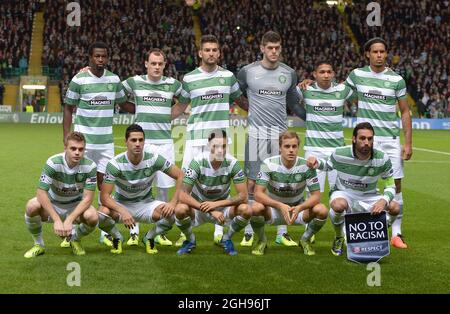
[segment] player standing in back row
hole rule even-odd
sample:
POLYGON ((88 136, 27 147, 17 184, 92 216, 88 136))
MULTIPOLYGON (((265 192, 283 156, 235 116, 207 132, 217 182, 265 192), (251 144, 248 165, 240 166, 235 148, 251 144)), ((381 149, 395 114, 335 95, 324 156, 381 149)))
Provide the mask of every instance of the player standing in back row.
MULTIPOLYGON (((263 35, 260 47, 263 59, 248 65, 241 69, 237 75, 240 88, 248 99, 248 135, 245 152, 245 170, 248 177, 248 184, 249 202, 253 202, 255 181, 260 170, 260 166, 265 159, 272 156, 279 155, 279 135, 287 129, 287 106, 297 115, 305 120, 305 113, 299 105, 299 99, 296 91, 297 77, 294 70, 280 61, 281 57, 281 38, 279 34, 269 30, 263 35)), ((288 235, 286 224, 277 227, 276 243, 288 246, 298 246, 288 235)), ((242 246, 251 246, 253 242, 253 232, 250 225, 247 225, 244 237, 241 243, 242 246)))
POLYGON ((357 123, 368 122, 372 125, 375 131, 374 145, 376 149, 384 151, 392 161, 393 173, 396 189, 394 200, 400 204, 400 213, 392 226, 392 233, 391 244, 397 248, 408 248, 401 234, 401 223, 403 212, 403 199, 401 189, 401 180, 404 176, 403 167, 403 161, 412 158, 412 127, 410 111, 406 98, 406 84, 402 77, 386 66, 387 52, 387 44, 382 38, 374 38, 365 43, 365 56, 369 61, 369 65, 362 68, 354 69, 349 75, 346 82, 358 94, 358 106, 357 123), (401 119, 405 140, 404 147, 400 143, 400 130, 396 114, 397 104, 401 113, 401 119))
MULTIPOLYGON (((182 165, 183 171, 189 168, 190 161, 200 155, 204 152, 208 152, 208 137, 213 129, 217 129, 224 130, 228 135, 230 105, 242 94, 236 79, 233 73, 219 66, 218 63, 220 56, 220 47, 218 39, 213 35, 204 35, 201 39, 199 54, 201 61, 201 65, 191 72, 186 74, 183 79, 181 95, 179 99, 180 103, 186 106, 190 103, 191 107, 190 117, 187 122, 185 147, 182 165)), ((218 226, 215 231, 214 236, 214 243, 219 244, 223 234, 223 229, 218 226)), ((177 245, 181 245, 185 238, 183 237, 177 241, 177 245)), ((231 144, 231 138, 228 138, 228 144, 231 144)))
MULTIPOLYGON (((95 42, 89 48, 89 66, 85 71, 81 71, 74 76, 69 85, 64 102, 63 131, 64 140, 70 131, 72 123, 72 116, 76 109, 75 125, 74 130, 78 131, 84 135, 86 139, 86 151, 85 155, 96 163, 97 167, 97 186, 100 191, 108 161, 114 157, 113 122, 113 117, 115 104, 124 104, 126 99, 124 91, 119 77, 106 69, 108 62, 108 46, 102 42, 95 42)), ((64 247, 68 246, 68 242, 65 241, 60 245, 64 247)))

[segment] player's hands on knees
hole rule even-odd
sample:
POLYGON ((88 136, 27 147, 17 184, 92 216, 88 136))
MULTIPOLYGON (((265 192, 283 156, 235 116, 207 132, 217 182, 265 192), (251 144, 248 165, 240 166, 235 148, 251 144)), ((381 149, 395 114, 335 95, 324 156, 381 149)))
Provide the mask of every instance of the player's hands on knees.
POLYGON ((312 156, 310 156, 309 158, 308 156, 307 162, 306 164, 308 168, 313 169, 317 169, 318 167, 318 161, 316 157, 312 156))
POLYGON ((210 213, 213 218, 221 224, 224 224, 225 222, 225 218, 222 212, 216 211, 211 211, 210 213))
POLYGON ((405 160, 410 160, 412 156, 412 147, 409 145, 406 145, 402 146, 402 159, 405 160))
POLYGON ((377 215, 381 213, 386 207, 388 205, 385 199, 381 199, 377 201, 372 208, 371 213, 373 215, 377 215))
POLYGON ((300 89, 304 90, 314 82, 314 81, 310 79, 306 79, 304 80, 297 85, 300 89))
POLYGON ((169 202, 164 204, 161 210, 161 215, 166 218, 167 217, 169 217, 173 215, 175 210, 175 206, 174 204, 169 202))
POLYGON ((214 202, 213 202, 206 201, 201 203, 200 208, 201 211, 206 213, 214 210, 216 207, 214 202))
POLYGON ((65 237, 66 235, 65 228, 64 230, 64 225, 62 221, 55 221, 53 225, 54 230, 55 234, 61 237, 65 237))
POLYGON ((123 215, 122 216, 122 220, 125 226, 130 229, 131 227, 132 229, 135 225, 135 221, 133 217, 128 213, 127 213, 123 215))

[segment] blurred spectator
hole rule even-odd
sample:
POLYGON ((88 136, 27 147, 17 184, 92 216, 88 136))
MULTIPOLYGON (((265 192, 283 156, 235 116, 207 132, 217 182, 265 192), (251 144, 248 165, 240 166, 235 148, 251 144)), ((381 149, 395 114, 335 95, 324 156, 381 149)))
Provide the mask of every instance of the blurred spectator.
POLYGON ((3 105, 3 97, 5 89, 5 88, 2 82, 0 80, 0 105, 3 105))
MULTIPOLYGON (((2 77, 6 77, 6 70, 19 67, 19 61, 21 57, 28 58, 31 44, 31 39, 33 15, 35 4, 34 0, 27 1, 1 0, 0 19, 0 73, 2 77)), ((26 63, 26 68, 29 66, 26 63)))

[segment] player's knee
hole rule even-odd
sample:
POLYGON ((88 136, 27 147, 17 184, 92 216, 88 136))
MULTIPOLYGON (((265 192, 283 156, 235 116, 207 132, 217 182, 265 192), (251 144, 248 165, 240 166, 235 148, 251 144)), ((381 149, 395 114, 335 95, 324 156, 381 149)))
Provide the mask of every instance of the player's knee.
POLYGON ((109 210, 110 209, 104 206, 100 206, 98 209, 98 211, 104 214, 109 215, 110 215, 111 211, 109 210))
POLYGON ((39 214, 40 212, 41 206, 39 202, 38 202, 36 198, 33 198, 29 200, 26 205, 26 214, 29 216, 35 216, 39 214))
POLYGON ((261 203, 255 202, 251 205, 252 216, 259 216, 263 215, 265 208, 261 203))
POLYGON ((83 217, 86 222, 89 226, 96 226, 98 222, 98 215, 95 209, 93 208, 89 208, 83 215, 83 217))
POLYGON ((345 211, 348 207, 348 205, 345 199, 339 198, 335 199, 331 202, 331 208, 336 212, 341 213, 345 211))
POLYGON ((394 216, 398 215, 400 212, 400 206, 397 202, 393 201, 391 201, 388 208, 389 214, 390 214, 394 216))
POLYGON ((324 204, 320 203, 315 206, 314 206, 313 210, 314 216, 315 218, 323 220, 327 218, 328 214, 328 210, 326 206, 324 204))
POLYGON ((238 207, 238 214, 246 219, 250 219, 252 215, 252 211, 250 206, 247 204, 240 204, 238 207))
POLYGON ((176 218, 181 219, 182 219, 188 216, 189 212, 189 206, 185 204, 179 203, 175 208, 175 214, 176 218))

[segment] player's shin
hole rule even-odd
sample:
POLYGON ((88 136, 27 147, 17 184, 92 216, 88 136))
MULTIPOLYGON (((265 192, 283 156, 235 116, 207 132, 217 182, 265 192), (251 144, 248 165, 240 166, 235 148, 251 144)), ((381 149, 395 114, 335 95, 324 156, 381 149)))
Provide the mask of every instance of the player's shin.
POLYGON ((329 213, 330 219, 333 225, 336 235, 336 237, 343 237, 343 229, 344 217, 344 213, 340 213, 335 211, 331 208, 329 213))
POLYGON ((266 223, 264 217, 262 216, 253 216, 250 220, 251 225, 253 229, 257 235, 260 241, 265 241, 266 239, 264 228, 266 223))
POLYGON ((105 232, 112 235, 114 238, 118 239, 123 240, 123 237, 115 225, 115 221, 111 218, 105 215, 101 214, 99 214, 99 229, 100 229, 105 232))
POLYGON ((41 218, 39 215, 31 217, 29 217, 26 213, 25 215, 25 223, 27 227, 27 228, 31 234, 35 244, 38 244, 44 247, 44 243, 42 235, 42 223, 41 218))
POLYGON ((312 236, 318 232, 323 226, 326 222, 326 219, 322 219, 314 218, 309 222, 305 232, 304 233, 301 238, 301 240, 308 241, 310 240, 312 236))
POLYGON ((235 216, 232 221, 229 228, 228 232, 224 236, 223 240, 230 240, 234 233, 238 232, 245 228, 248 224, 249 220, 241 216, 235 216))
POLYGON ((182 219, 175 218, 175 223, 177 226, 190 242, 195 242, 195 238, 192 232, 192 220, 190 216, 187 217, 182 219))

